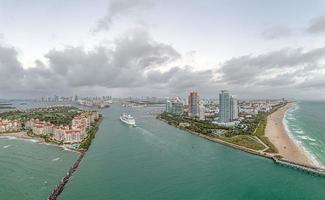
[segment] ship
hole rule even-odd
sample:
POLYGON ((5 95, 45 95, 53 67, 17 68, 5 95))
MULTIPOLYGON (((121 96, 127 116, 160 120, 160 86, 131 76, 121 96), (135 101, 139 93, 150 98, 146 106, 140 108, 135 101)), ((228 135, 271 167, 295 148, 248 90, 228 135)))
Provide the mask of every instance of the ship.
POLYGON ((129 115, 125 114, 123 114, 120 116, 120 120, 125 123, 129 125, 136 126, 135 121, 135 120, 132 116, 128 114, 129 115))

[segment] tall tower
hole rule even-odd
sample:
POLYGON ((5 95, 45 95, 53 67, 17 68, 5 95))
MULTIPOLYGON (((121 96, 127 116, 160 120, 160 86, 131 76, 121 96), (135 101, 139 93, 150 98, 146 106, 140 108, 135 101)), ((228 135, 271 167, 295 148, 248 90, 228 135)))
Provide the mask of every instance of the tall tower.
POLYGON ((236 97, 237 96, 231 96, 231 105, 232 119, 230 120, 234 121, 232 120, 237 120, 238 118, 239 109, 238 108, 238 101, 236 97))
POLYGON ((229 92, 226 90, 222 90, 220 94, 219 95, 219 122, 224 123, 231 122, 231 114, 232 116, 231 107, 231 101, 229 92))
POLYGON ((238 101, 235 96, 231 96, 227 90, 222 90, 220 94, 219 95, 219 122, 224 123, 226 123, 234 121, 234 120, 238 119, 238 101))
POLYGON ((200 112, 199 101, 199 97, 196 91, 192 91, 191 93, 190 91, 190 94, 188 98, 189 107, 188 111, 189 117, 199 117, 200 112))

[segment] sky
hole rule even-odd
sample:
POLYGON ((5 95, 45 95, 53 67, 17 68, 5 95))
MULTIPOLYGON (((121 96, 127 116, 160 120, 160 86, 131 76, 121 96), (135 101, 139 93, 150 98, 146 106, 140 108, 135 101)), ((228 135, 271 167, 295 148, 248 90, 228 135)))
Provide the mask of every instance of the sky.
POLYGON ((325 100, 325 68, 324 64, 325 52, 325 2, 321 0, 269 0, 204 0, 200 1, 188 0, 61 0, 0 0, 0 98, 37 98, 54 94, 64 96, 77 95, 81 96, 110 95, 114 97, 143 96, 185 96, 192 90, 197 90, 201 97, 217 98, 220 90, 227 89, 240 98, 283 98, 325 100))

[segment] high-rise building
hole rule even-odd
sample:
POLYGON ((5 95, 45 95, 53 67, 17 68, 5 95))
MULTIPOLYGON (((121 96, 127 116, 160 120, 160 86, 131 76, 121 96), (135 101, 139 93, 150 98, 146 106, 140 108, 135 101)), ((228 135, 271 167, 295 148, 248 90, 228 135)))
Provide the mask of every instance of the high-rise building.
POLYGON ((171 113, 172 111, 172 103, 170 99, 168 98, 166 98, 166 106, 165 110, 167 113, 171 113))
POLYGON ((182 99, 178 97, 172 102, 172 114, 175 115, 183 115, 184 109, 184 104, 182 99))
POLYGON ((202 103, 200 106, 200 110, 199 119, 201 120, 205 120, 205 113, 206 109, 204 105, 202 103))
POLYGON ((167 98, 166 101, 166 112, 174 115, 179 115, 177 116, 183 115, 184 109, 184 103, 182 99, 178 97, 174 99, 171 99, 167 98))
POLYGON ((237 120, 238 118, 239 109, 238 106, 238 101, 236 97, 237 96, 231 96, 231 109, 232 115, 231 113, 232 118, 232 122, 233 120, 237 120))
POLYGON ((199 117, 200 113, 200 102, 199 97, 196 91, 192 91, 189 96, 188 99, 189 106, 188 111, 189 118, 190 117, 199 117))
POLYGON ((230 99, 230 95, 228 91, 223 89, 219 95, 219 122, 224 123, 231 122, 231 110, 230 106, 231 104, 230 99))
POLYGON ((235 96, 231 96, 229 92, 226 90, 222 90, 220 94, 219 95, 219 122, 224 123, 232 122, 233 121, 237 119, 238 119, 238 102, 235 96))

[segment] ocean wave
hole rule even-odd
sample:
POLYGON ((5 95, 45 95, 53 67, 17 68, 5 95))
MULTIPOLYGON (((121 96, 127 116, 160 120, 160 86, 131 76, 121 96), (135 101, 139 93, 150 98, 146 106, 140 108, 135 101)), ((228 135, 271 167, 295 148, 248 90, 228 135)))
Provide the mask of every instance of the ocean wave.
POLYGON ((312 142, 308 144, 310 144, 310 145, 314 146, 318 146, 320 145, 314 142, 312 142))
POLYGON ((12 145, 6 145, 2 147, 5 149, 8 148, 12 145))
POLYGON ((316 140, 310 137, 304 135, 302 136, 296 136, 299 138, 304 140, 308 140, 313 142, 317 141, 316 140))
MULTIPOLYGON (((284 117, 282 122, 288 135, 294 143, 298 146, 305 152, 308 157, 312 162, 315 165, 319 167, 323 167, 312 152, 307 149, 303 144, 303 143, 296 138, 295 137, 292 133, 289 127, 289 123, 287 119, 287 116, 288 112, 292 112, 298 110, 299 108, 299 107, 296 102, 296 104, 295 105, 285 112, 284 117)), ((316 140, 307 136, 297 136, 299 137, 302 139, 303 139, 315 142, 316 140), (304 137, 305 138, 302 138, 300 137, 304 137)))
POLYGON ((60 160, 60 157, 58 157, 51 160, 54 162, 60 160))

